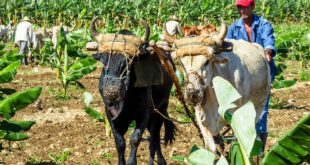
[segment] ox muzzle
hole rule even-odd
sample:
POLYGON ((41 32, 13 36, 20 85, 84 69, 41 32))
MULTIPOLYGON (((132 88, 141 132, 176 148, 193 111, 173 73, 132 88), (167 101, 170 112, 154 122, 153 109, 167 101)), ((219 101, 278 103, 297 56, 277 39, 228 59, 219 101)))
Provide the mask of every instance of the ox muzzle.
POLYGON ((128 86, 129 78, 126 76, 121 78, 113 76, 107 75, 103 77, 103 97, 110 100, 110 101, 114 101, 113 102, 122 100, 125 96, 128 86))
POLYGON ((202 79, 198 74, 197 72, 191 72, 186 75, 185 88, 185 100, 191 105, 195 106, 199 104, 204 104, 205 102, 205 96, 204 83, 202 79))

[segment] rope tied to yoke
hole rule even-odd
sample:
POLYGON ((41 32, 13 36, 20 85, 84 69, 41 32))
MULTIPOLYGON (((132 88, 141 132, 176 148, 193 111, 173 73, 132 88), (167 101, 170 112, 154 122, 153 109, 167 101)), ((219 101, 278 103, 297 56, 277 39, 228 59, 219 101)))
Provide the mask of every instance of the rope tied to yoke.
MULTIPOLYGON (((187 106, 184 98, 182 93, 181 86, 179 80, 176 75, 170 62, 171 61, 166 60, 164 56, 164 54, 157 45, 152 45, 152 46, 162 65, 167 72, 168 74, 171 78, 176 88, 177 96, 178 100, 182 103, 186 113, 190 118, 197 130, 199 134, 200 138, 202 138, 202 134, 200 129, 194 117, 187 106)), ((165 119, 173 121, 174 119, 164 117, 165 119)), ((162 114, 161 116, 163 116, 162 114)))

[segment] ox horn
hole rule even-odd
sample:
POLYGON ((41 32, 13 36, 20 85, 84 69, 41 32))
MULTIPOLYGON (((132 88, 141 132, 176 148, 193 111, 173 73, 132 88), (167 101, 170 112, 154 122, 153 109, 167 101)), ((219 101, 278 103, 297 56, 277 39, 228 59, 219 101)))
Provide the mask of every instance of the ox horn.
POLYGON ((219 33, 217 37, 217 42, 220 46, 221 45, 225 38, 227 33, 227 26, 224 20, 221 18, 221 28, 219 33))
POLYGON ((99 33, 97 32, 95 24, 99 17, 100 16, 95 16, 97 17, 93 18, 92 22, 91 20, 90 30, 93 37, 94 38, 98 41, 97 36, 98 38, 99 33))
POLYGON ((145 20, 140 20, 140 23, 144 26, 145 30, 145 32, 142 38, 142 42, 147 42, 149 39, 150 34, 150 30, 149 26, 145 20))
POLYGON ((167 32, 166 25, 167 24, 163 23, 163 34, 164 32, 163 36, 164 34, 164 38, 169 44, 173 44, 174 42, 174 37, 172 36, 167 32))

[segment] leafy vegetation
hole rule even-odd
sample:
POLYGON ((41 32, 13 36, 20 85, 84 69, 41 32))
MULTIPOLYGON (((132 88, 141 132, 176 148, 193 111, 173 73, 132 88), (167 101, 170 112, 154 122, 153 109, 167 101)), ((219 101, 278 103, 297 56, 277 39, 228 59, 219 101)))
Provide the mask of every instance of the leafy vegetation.
POLYGON ((277 142, 265 156, 261 164, 267 164, 273 162, 271 163, 275 165, 286 164, 299 164, 303 162, 307 162, 310 163, 310 158, 309 160, 310 154, 309 155, 310 150, 310 133, 309 135, 310 129, 310 114, 308 114, 296 124, 294 128, 292 129, 281 138, 277 141, 277 142))
MULTIPOLYGON (((26 134, 19 132, 29 130, 35 122, 31 121, 16 121, 11 119, 15 114, 18 111, 24 108, 35 101, 39 96, 41 92, 42 87, 36 87, 32 88, 16 93, 14 89, 3 88, 2 89, 0 85, 0 139, 3 139, 11 141, 17 141, 27 139, 30 137, 26 134)), ((4 55, 0 60, 0 84, 7 83, 13 80, 17 72, 17 70, 20 65, 19 60, 21 56, 8 55, 4 55)))
POLYGON ((85 75, 91 73, 97 68, 93 65, 96 63, 96 60, 90 57, 84 56, 77 56, 79 57, 74 59, 74 56, 80 53, 76 53, 80 50, 75 48, 77 47, 73 45, 73 50, 69 50, 70 44, 65 35, 63 27, 61 27, 58 36, 56 50, 55 61, 56 62, 52 63, 52 66, 56 67, 57 71, 58 78, 60 81, 63 87, 62 98, 67 98, 67 89, 70 84, 75 84, 83 88, 85 87, 80 83, 77 81, 85 75), (79 58, 83 58, 78 60, 75 60, 79 58))
MULTIPOLYGON (((142 18, 147 20, 153 24, 161 25, 162 21, 167 21, 168 17, 173 14, 177 14, 182 19, 185 24, 213 22, 217 22, 219 16, 231 21, 239 17, 239 16, 234 6, 234 0, 225 0, 221 1, 213 0, 206 1, 170 0, 162 1, 164 0, 109 0, 105 1, 95 0, 87 0, 83 1, 79 0, 4 0, 0 5, 0 17, 5 18, 5 21, 12 20, 16 23, 25 15, 32 17, 35 23, 41 26, 59 25, 60 22, 64 22, 69 25, 71 23, 77 25, 77 27, 83 27, 89 24, 89 20, 95 15, 100 15, 105 19, 105 23, 108 28, 123 27, 121 28, 136 27, 137 21, 142 18)), ((306 0, 272 0, 268 1, 262 0, 256 0, 256 12, 268 19, 276 22, 289 21, 302 21, 309 22, 310 3, 306 0)))

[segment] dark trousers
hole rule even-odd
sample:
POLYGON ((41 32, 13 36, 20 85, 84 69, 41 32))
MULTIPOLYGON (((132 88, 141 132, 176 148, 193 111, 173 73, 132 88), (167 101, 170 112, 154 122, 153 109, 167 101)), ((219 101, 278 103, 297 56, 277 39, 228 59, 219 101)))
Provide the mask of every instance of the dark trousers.
POLYGON ((19 52, 20 56, 21 54, 24 55, 24 59, 23 57, 22 62, 24 65, 28 65, 27 55, 28 49, 28 42, 26 41, 19 41, 18 40, 20 49, 19 52))

